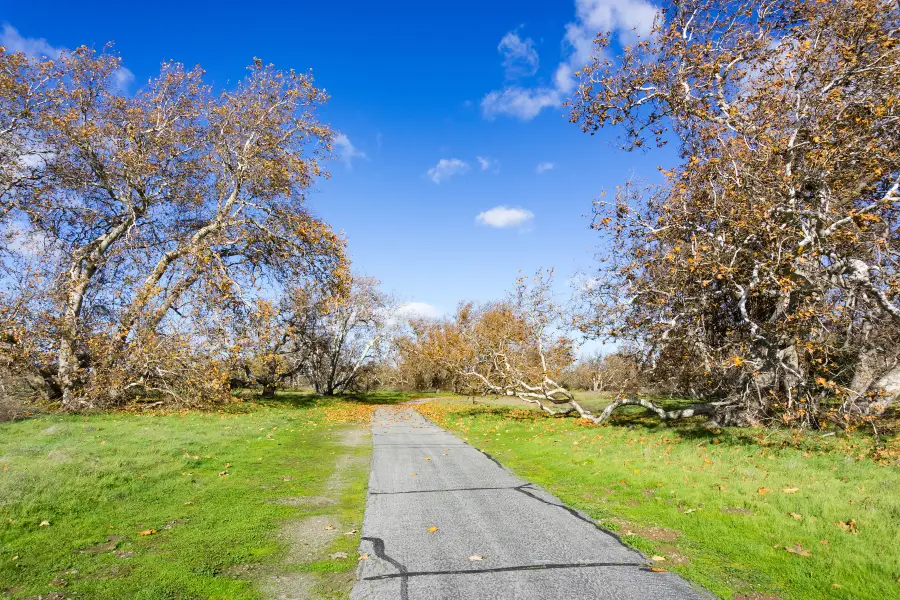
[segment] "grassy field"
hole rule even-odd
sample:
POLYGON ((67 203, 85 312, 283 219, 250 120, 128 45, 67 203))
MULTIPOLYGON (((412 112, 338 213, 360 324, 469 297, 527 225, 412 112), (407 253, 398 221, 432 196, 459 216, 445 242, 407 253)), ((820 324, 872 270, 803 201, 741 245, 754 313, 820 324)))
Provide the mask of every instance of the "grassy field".
POLYGON ((284 394, 271 403, 238 403, 219 413, 48 415, 0 425, 0 598, 68 598, 161 600, 203 598, 240 599, 275 597, 285 588, 303 587, 314 597, 345 597, 356 566, 359 529, 364 508, 370 446, 364 424, 375 404, 406 399, 403 395, 382 394, 354 401, 316 400, 310 395, 284 394))
POLYGON ((537 483, 618 533, 625 542, 658 560, 660 566, 680 573, 721 597, 754 600, 834 598, 881 600, 900 597, 900 468, 900 447, 896 436, 879 450, 870 436, 762 430, 706 429, 697 424, 666 426, 634 410, 614 419, 609 425, 598 426, 570 418, 552 418, 506 403, 496 406, 479 399, 479 404, 443 401, 417 407, 423 414, 456 432, 526 478, 537 483))

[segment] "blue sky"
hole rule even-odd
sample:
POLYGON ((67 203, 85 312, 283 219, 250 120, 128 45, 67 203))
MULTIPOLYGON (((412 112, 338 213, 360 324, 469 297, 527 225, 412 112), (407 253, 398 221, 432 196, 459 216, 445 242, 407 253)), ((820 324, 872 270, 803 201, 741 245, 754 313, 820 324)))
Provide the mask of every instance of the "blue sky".
POLYGON ((528 273, 542 266, 556 268, 561 288, 579 269, 591 269, 597 241, 588 226, 592 198, 632 176, 656 179, 656 165, 673 163, 672 152, 626 153, 617 149, 614 131, 590 136, 571 123, 560 104, 571 89, 570 72, 586 55, 593 32, 611 27, 627 40, 630 30, 646 31, 655 10, 646 0, 458 1, 452 4, 425 2, 344 2, 247 3, 217 2, 5 2, 0 10, 3 44, 37 51, 46 47, 101 46, 112 39, 133 77, 132 90, 155 74, 164 59, 203 65, 213 86, 227 86, 240 78, 255 55, 282 68, 312 69, 319 84, 333 96, 321 117, 344 135, 337 147, 343 158, 331 164, 332 179, 322 182, 309 198, 314 211, 346 234, 356 270, 374 276, 407 301, 428 304, 436 312, 451 311, 461 299, 488 300, 502 297, 520 271, 528 273))

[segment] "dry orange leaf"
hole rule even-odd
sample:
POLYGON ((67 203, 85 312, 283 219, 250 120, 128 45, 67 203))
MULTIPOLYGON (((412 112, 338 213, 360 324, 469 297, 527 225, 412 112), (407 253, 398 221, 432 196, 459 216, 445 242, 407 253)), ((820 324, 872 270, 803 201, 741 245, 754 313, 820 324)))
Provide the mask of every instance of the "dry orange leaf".
POLYGON ((139 531, 139 535, 143 536, 147 536, 152 535, 156 533, 156 530, 152 529, 147 529, 140 532, 139 531))
POLYGON ((359 561, 366 560, 370 557, 369 556, 367 553, 363 553, 365 554, 361 554, 358 558, 359 561))
POLYGON ((333 525, 330 524, 325 527, 325 530, 333 530, 335 529, 333 525))
POLYGON ((760 495, 764 495, 769 493, 770 491, 769 489, 764 487, 760 487, 758 490, 758 494, 760 495))
POLYGON ((417 474, 415 473, 411 473, 410 476, 413 477, 417 476, 417 474))
POLYGON ((666 572, 666 569, 659 567, 652 567, 651 566, 650 571, 655 572, 666 572))
POLYGON ((835 524, 842 528, 845 532, 855 534, 859 532, 855 519, 851 519, 847 522, 840 522, 835 524))
POLYGON ((432 526, 427 529, 428 532, 433 533, 437 531, 438 531, 439 528, 435 526, 432 526))
POLYGON ((432 459, 428 457, 424 457, 425 462, 426 461, 430 461, 432 459))
POLYGON ((808 557, 811 556, 810 552, 803 548, 801 544, 797 543, 792 547, 785 546, 785 550, 790 553, 796 554, 800 556, 808 557))

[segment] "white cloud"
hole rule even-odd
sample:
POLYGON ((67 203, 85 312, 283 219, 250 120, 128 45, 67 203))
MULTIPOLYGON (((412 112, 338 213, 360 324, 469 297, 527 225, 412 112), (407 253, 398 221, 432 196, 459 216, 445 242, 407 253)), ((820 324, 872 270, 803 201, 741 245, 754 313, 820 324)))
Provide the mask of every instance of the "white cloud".
POLYGON ((530 89, 518 87, 511 87, 500 90, 495 90, 484 97, 481 104, 483 116, 490 120, 500 115, 512 116, 524 120, 530 120, 537 116, 544 108, 561 105, 561 97, 555 89, 549 88, 540 88, 530 89))
MULTIPOLYGON (((61 53, 66 51, 66 48, 53 46, 43 38, 28 38, 21 35, 16 28, 5 22, 0 33, 0 45, 4 46, 9 52, 21 52, 31 58, 39 59, 44 58, 57 59, 61 53)), ((114 89, 121 91, 127 91, 128 86, 133 82, 135 78, 132 72, 125 67, 119 67, 112 75, 112 85, 114 89)))
POLYGON ((534 46, 534 42, 531 38, 521 39, 516 31, 510 31, 503 37, 498 45, 498 50, 503 56, 503 65, 508 79, 534 75, 537 71, 539 66, 539 56, 534 46))
POLYGON ((500 168, 499 161, 488 157, 478 156, 476 158, 479 163, 481 170, 484 171, 491 170, 494 174, 499 173, 500 168))
POLYGON ((497 206, 481 213, 476 217, 476 221, 481 224, 496 228, 502 228, 521 227, 533 220, 535 214, 528 210, 518 207, 497 206))
POLYGON ((114 88, 121 91, 126 91, 134 80, 135 78, 134 74, 126 67, 120 67, 112 73, 113 83, 114 88))
POLYGON ((460 175, 469 171, 469 165, 464 161, 454 158, 440 159, 436 166, 428 170, 427 174, 434 183, 438 184, 456 175, 460 175))
POLYGON ((347 168, 352 168, 352 162, 354 158, 366 159, 368 154, 356 148, 345 134, 340 134, 334 138, 334 145, 341 160, 343 160, 346 164, 347 168))
POLYGON ((547 171, 553 170, 556 165, 551 162, 542 162, 537 165, 535 170, 537 174, 542 174, 547 171))
POLYGON ((32 58, 41 58, 43 57, 55 59, 66 49, 52 46, 43 38, 28 38, 22 37, 16 28, 7 23, 4 23, 0 35, 0 45, 4 46, 10 52, 22 52, 32 58))
MULTIPOLYGON (((488 93, 481 102, 483 116, 490 120, 499 115, 513 116, 523 120, 533 120, 543 109, 561 105, 563 99, 578 86, 574 73, 589 62, 593 49, 593 40, 599 32, 613 31, 621 40, 630 42, 637 36, 648 36, 659 9, 647 0, 575 0, 576 13, 574 22, 567 24, 563 39, 564 55, 553 75, 553 87, 542 86, 533 88, 509 87, 488 93)), ((504 48, 504 41, 512 35, 523 46, 527 45, 512 31, 501 40, 500 48, 504 48)), ((532 44, 526 47, 535 53, 535 68, 537 65, 537 56, 532 44)), ((511 43, 506 43, 511 47, 517 47, 511 43)))
POLYGON ((411 318, 437 318, 442 315, 442 311, 430 304, 422 302, 408 302, 398 307, 395 313, 398 317, 411 318))

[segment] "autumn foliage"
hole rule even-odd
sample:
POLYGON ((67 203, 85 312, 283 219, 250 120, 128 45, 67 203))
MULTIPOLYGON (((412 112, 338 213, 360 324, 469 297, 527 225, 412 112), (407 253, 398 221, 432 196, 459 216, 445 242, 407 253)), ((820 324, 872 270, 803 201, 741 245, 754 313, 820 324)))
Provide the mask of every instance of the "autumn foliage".
POLYGON ((749 1, 745 0, 687 0, 665 3, 651 35, 623 48, 615 61, 611 57, 614 39, 599 36, 593 62, 581 71, 582 82, 573 101, 571 119, 588 132, 611 126, 622 132, 626 148, 674 143, 682 159, 656 187, 623 182, 613 198, 596 201, 593 226, 603 238, 600 267, 586 292, 578 327, 593 335, 627 341, 644 349, 647 369, 680 392, 714 402, 704 409, 723 423, 793 423, 816 426, 828 419, 839 423, 880 414, 900 392, 900 277, 898 247, 900 182, 900 9, 894 0, 749 1))
POLYGON ((312 283, 325 287, 337 285, 346 272, 343 240, 305 208, 305 191, 325 172, 320 164, 331 149, 332 132, 315 118, 315 109, 328 99, 307 74, 279 70, 256 59, 244 80, 231 89, 215 92, 203 82, 203 70, 165 62, 159 74, 131 96, 116 87, 120 59, 108 49, 99 52, 83 47, 52 60, 38 60, 0 48, 0 223, 3 227, 0 306, 4 376, 29 383, 35 394, 60 399, 65 409, 112 405, 147 396, 174 403, 214 401, 228 393, 228 350, 220 345, 230 322, 266 288, 271 292, 312 283))

